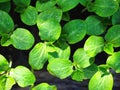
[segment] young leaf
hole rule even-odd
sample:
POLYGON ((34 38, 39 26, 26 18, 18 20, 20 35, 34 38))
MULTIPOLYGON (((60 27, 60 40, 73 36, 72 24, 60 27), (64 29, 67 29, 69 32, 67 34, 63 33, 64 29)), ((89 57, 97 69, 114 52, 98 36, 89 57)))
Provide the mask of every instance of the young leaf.
POLYGON ((84 72, 83 71, 78 69, 79 70, 74 70, 71 76, 72 78, 72 80, 79 81, 83 81, 84 77, 84 72))
POLYGON ((0 3, 2 3, 10 1, 11 0, 0 0, 0 3))
POLYGON ((104 32, 106 29, 106 27, 103 23, 100 17, 96 16, 88 16, 85 21, 87 26, 87 34, 90 35, 99 35, 103 33, 104 33, 104 32))
POLYGON ((0 72, 1 72, 5 71, 9 69, 9 64, 5 57, 4 56, 0 54, 0 72))
POLYGON ((80 41, 85 37, 86 33, 86 25, 83 20, 77 20, 79 19, 75 20, 72 20, 66 24, 64 25, 62 33, 63 37, 67 39, 66 40, 69 42, 67 43, 74 44, 80 41))
POLYGON ((84 75, 84 79, 90 79, 98 70, 98 68, 96 64, 93 64, 88 67, 83 69, 84 75))
POLYGON ((98 72, 96 72, 94 76, 90 79, 89 86, 89 90, 112 90, 113 86, 113 78, 111 74, 109 73, 102 74, 99 70, 98 72))
POLYGON ((39 14, 38 18, 39 22, 44 20, 45 21, 49 19, 52 19, 58 22, 60 22, 62 17, 62 10, 59 9, 55 7, 51 7, 53 8, 49 8, 49 9, 44 11, 39 14))
POLYGON ((43 2, 39 0, 37 1, 36 2, 36 7, 38 11, 38 12, 42 12, 51 8, 55 6, 56 2, 55 0, 49 0, 45 2, 43 2))
POLYGON ((31 51, 30 50, 29 57, 29 63, 33 69, 39 70, 42 69, 47 60, 47 55, 46 48, 46 44, 42 43, 38 43, 38 45, 37 43, 31 51))
POLYGON ((21 14, 20 16, 23 23, 25 23, 27 25, 35 25, 37 22, 37 17, 38 13, 36 8, 32 6, 28 6, 26 10, 22 13, 21 14))
POLYGON ((45 20, 41 21, 40 18, 38 18, 37 26, 38 26, 39 31, 39 35, 42 41, 43 40, 51 42, 56 42, 54 41, 58 40, 59 36, 60 38, 61 30, 61 26, 60 25, 56 20, 50 19, 43 21, 45 20))
POLYGON ((50 60, 50 61, 47 67, 48 72, 54 76, 55 76, 61 79, 64 79, 71 75, 73 71, 73 66, 71 61, 70 60, 62 59, 54 59, 50 60))
POLYGON ((105 39, 107 43, 113 44, 113 47, 119 47, 120 45, 120 25, 115 25, 110 28, 109 29, 105 36, 105 39))
POLYGON ((118 24, 120 24, 120 7, 117 12, 112 15, 112 23, 113 25, 118 24))
POLYGON ((62 20, 66 21, 70 21, 70 16, 68 12, 64 12, 62 16, 62 20))
POLYGON ((2 10, 8 12, 10 11, 11 7, 11 2, 9 0, 8 2, 0 3, 0 10, 2 10))
POLYGON ((25 7, 29 6, 31 1, 32 0, 13 0, 13 1, 16 6, 25 7))
POLYGON ((36 80, 34 74, 27 68, 23 66, 18 66, 14 69, 11 69, 10 73, 11 77, 13 77, 20 87, 26 87, 30 85, 34 85, 33 84, 35 81, 36 80))
POLYGON ((80 48, 76 50, 73 56, 73 59, 76 66, 80 68, 85 68, 89 66, 90 66, 93 61, 91 61, 90 57, 88 55, 84 50, 83 48, 80 48))
POLYGON ((57 87, 54 85, 50 85, 46 83, 43 83, 39 84, 36 86, 31 89, 33 90, 57 90, 57 87))
POLYGON ((3 36, 2 34, 1 42, 1 46, 9 46, 11 43, 10 39, 10 35, 8 34, 4 34, 3 36))
POLYGON ((15 84, 15 80, 10 76, 9 76, 4 75, 0 76, 0 90, 11 90, 12 86, 15 84))
POLYGON ((96 56, 97 54, 103 51, 104 45, 104 41, 103 37, 97 36, 90 36, 86 41, 84 47, 84 49, 89 56, 92 57, 96 56))
POLYGON ((14 23, 12 19, 9 15, 9 14, 4 11, 0 10, 0 18, 1 16, 0 21, 0 34, 8 33, 14 29, 14 23), (4 17, 3 18, 3 16, 4 16, 4 17))
POLYGON ((80 0, 73 0, 75 1, 71 0, 57 0, 57 3, 58 5, 62 10, 64 12, 68 11, 72 9, 76 6, 78 5, 79 1, 80 0))
POLYGON ((5 89, 6 90, 11 90, 12 86, 16 83, 13 77, 9 76, 8 76, 6 80, 5 89))
POLYGON ((93 0, 79 0, 80 4, 84 6, 86 6, 93 0))
POLYGON ((94 4, 93 9, 95 13, 102 17, 107 17, 112 15, 118 10, 119 6, 118 1, 116 0, 95 0, 94 4))
POLYGON ((47 48, 46 49, 48 53, 48 60, 55 58, 68 59, 69 59, 70 55, 70 47, 66 42, 62 41, 59 41, 54 44, 56 45, 47 45, 47 48))
POLYGON ((34 38, 32 34, 26 29, 22 28, 17 28, 13 33, 10 38, 11 38, 12 45, 16 48, 22 50, 27 50, 31 48, 33 46, 34 42, 34 38))
POLYGON ((113 56, 109 56, 106 63, 118 73, 120 73, 120 52, 116 52, 111 55, 113 56))
POLYGON ((105 44, 104 49, 104 51, 108 54, 113 54, 114 51, 113 44, 105 44))

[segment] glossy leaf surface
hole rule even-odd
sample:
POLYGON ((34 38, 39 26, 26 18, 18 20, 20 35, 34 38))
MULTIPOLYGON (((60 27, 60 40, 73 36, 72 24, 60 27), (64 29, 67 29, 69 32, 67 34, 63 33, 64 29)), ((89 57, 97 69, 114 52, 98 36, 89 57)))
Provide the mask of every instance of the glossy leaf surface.
POLYGON ((56 42, 54 41, 58 40, 59 36, 60 38, 61 31, 61 27, 59 23, 55 20, 51 19, 49 19, 45 21, 42 21, 42 23, 39 17, 38 20, 37 24, 39 31, 39 35, 42 40, 52 42, 56 42))
POLYGON ((33 84, 35 81, 36 80, 34 74, 27 68, 23 66, 18 66, 14 69, 11 69, 10 74, 15 80, 18 84, 20 87, 26 87, 30 85, 34 85, 33 84))
POLYGON ((104 45, 104 41, 103 37, 97 36, 90 36, 86 41, 84 45, 84 49, 89 56, 92 57, 96 56, 97 54, 103 51, 104 45))
POLYGON ((92 61, 91 62, 90 58, 84 50, 83 48, 80 48, 76 50, 73 56, 73 59, 76 66, 80 68, 85 68, 91 65, 92 61))
POLYGON ((27 25, 35 25, 37 22, 37 14, 38 16, 37 9, 36 8, 32 6, 28 6, 26 10, 22 13, 21 14, 20 16, 23 23, 25 23, 27 25))
POLYGON ((14 29, 14 23, 12 19, 8 13, 4 11, 0 10, 0 34, 8 33, 14 29), (3 16, 4 16, 4 17, 3 18, 3 16))
POLYGON ((71 61, 70 60, 62 59, 54 59, 50 60, 50 61, 47 67, 48 72, 54 76, 55 76, 61 79, 64 79, 71 75, 73 71, 73 66, 71 61))
POLYGON ((37 0, 36 3, 36 7, 39 13, 40 12, 50 9, 49 8, 55 7, 54 6, 56 3, 56 1, 54 0, 43 1, 37 0))
POLYGON ((94 4, 93 9, 95 13, 102 17, 107 17, 112 15, 118 10, 119 6, 118 1, 116 0, 95 0, 94 4))
POLYGON ((99 35, 103 33, 104 33, 104 32, 106 29, 106 27, 102 21, 102 19, 100 17, 96 16, 88 16, 85 21, 87 26, 87 34, 90 35, 99 35))
POLYGON ((32 34, 26 29, 22 28, 17 28, 13 33, 10 38, 11 38, 12 45, 16 48, 22 50, 27 50, 31 48, 33 46, 34 42, 34 38, 32 34))
POLYGON ((42 43, 38 43, 38 45, 37 43, 31 51, 30 50, 29 57, 29 63, 33 69, 39 70, 43 68, 44 65, 47 60, 47 55, 46 48, 46 44, 42 43))
POLYGON ((75 20, 72 20, 64 25, 62 35, 63 33, 63 36, 66 40, 67 41, 71 44, 74 44, 80 41, 85 37, 86 33, 86 25, 83 20, 77 20, 79 19, 75 20))
POLYGON ((99 71, 97 72, 96 72, 94 76, 90 79, 89 86, 89 90, 112 90, 113 84, 113 78, 111 74, 109 73, 105 74, 107 73, 103 74, 102 75, 100 71, 99 71))
POLYGON ((119 47, 120 45, 120 25, 115 25, 110 28, 109 29, 105 36, 105 39, 107 43, 113 44, 113 47, 119 47))
POLYGON ((62 10, 64 12, 68 11, 76 6, 77 6, 77 5, 79 2, 79 0, 73 0, 75 1, 71 0, 57 0, 57 3, 58 5, 62 10))
POLYGON ((107 60, 107 64, 112 68, 118 73, 120 73, 120 52, 116 52, 114 53, 110 56, 109 56, 107 60))

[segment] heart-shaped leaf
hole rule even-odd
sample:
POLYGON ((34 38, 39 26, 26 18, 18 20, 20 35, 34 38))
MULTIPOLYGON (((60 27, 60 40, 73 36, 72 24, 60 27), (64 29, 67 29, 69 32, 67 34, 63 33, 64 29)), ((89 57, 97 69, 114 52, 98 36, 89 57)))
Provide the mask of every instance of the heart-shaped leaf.
POLYGON ((108 30, 105 36, 105 39, 107 43, 113 44, 113 47, 119 47, 120 45, 120 25, 115 25, 110 28, 108 30))
POLYGON ((106 24, 105 26, 101 18, 97 16, 88 16, 85 21, 87 26, 87 34, 90 35, 99 35, 103 33, 104 33, 104 32, 106 29, 106 24))
POLYGON ((111 55, 113 56, 109 56, 107 60, 107 64, 112 68, 118 73, 120 73, 120 52, 116 52, 111 55))
POLYGON ((46 44, 42 43, 38 43, 38 45, 37 43, 31 51, 30 50, 29 57, 29 63, 33 69, 39 70, 42 69, 47 60, 47 53, 46 48, 46 44))
POLYGON ((34 38, 32 34, 26 29, 22 28, 17 28, 13 33, 10 38, 11 38, 12 45, 16 48, 22 50, 27 50, 31 48, 33 46, 34 42, 34 38))
POLYGON ((10 74, 15 80, 18 84, 20 87, 26 87, 30 85, 34 85, 33 84, 35 81, 36 80, 34 74, 27 68, 23 66, 18 66, 14 69, 11 69, 10 74))
POLYGON ((25 23, 27 25, 35 25, 37 23, 37 19, 38 13, 36 8, 32 6, 28 6, 26 10, 22 13, 21 14, 20 16, 23 23, 25 23))
POLYGON ((84 49, 89 56, 92 57, 96 56, 97 54, 103 51, 104 45, 104 41, 103 37, 97 36, 90 36, 86 41, 84 45, 84 49))
POLYGON ((50 60, 50 61, 47 67, 48 72, 54 76, 55 76, 61 79, 64 79, 71 75, 73 71, 73 66, 71 61, 70 60, 62 59, 54 59, 50 60))
POLYGON ((56 42, 54 41, 58 40, 59 36, 60 38, 61 31, 61 27, 59 23, 55 20, 53 19, 49 19, 44 21, 43 19, 41 22, 41 18, 38 17, 38 21, 37 24, 39 31, 39 35, 41 39, 42 40, 52 42, 56 42))
POLYGON ((72 20, 64 25, 62 33, 63 36, 66 40, 67 41, 71 44, 74 44, 80 41, 85 37, 86 33, 86 25, 83 20, 77 20, 79 19, 75 20, 72 20))
POLYGON ((107 73, 103 74, 99 71, 97 72, 96 72, 94 76, 90 79, 89 86, 89 90, 112 90, 113 86, 113 78, 111 74, 109 73, 105 74, 107 73))
POLYGON ((0 34, 3 34, 8 33, 14 29, 14 23, 12 19, 7 12, 0 10, 0 34), (4 16, 4 17, 3 18, 3 16, 4 16))

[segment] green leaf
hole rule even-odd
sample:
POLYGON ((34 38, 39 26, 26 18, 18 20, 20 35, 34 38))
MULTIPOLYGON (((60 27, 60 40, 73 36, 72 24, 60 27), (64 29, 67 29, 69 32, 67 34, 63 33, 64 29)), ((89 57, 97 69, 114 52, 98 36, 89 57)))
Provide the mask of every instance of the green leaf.
POLYGON ((89 66, 90 66, 93 61, 93 59, 90 59, 90 58, 86 52, 85 52, 83 48, 80 48, 76 50, 73 56, 73 60, 75 65, 80 68, 85 68, 89 66))
POLYGON ((89 90, 112 90, 113 84, 113 78, 111 74, 109 73, 106 74, 106 72, 104 75, 100 73, 102 72, 99 71, 97 72, 96 73, 90 80, 89 85, 89 90))
POLYGON ((63 37, 69 42, 67 43, 74 44, 80 41, 85 37, 86 33, 86 25, 83 20, 76 19, 78 20, 72 20, 64 25, 62 33, 63 37))
POLYGON ((84 6, 86 6, 93 0, 79 0, 80 4, 84 6))
POLYGON ((14 23, 12 19, 9 14, 4 11, 0 10, 0 18, 1 16, 0 21, 0 34, 8 33, 14 29, 14 23), (3 18, 3 16, 4 16, 4 17, 3 18))
POLYGON ((113 25, 118 24, 120 24, 120 7, 117 12, 112 15, 112 23, 113 25))
POLYGON ((60 22, 62 17, 62 11, 59 9, 55 7, 51 7, 53 8, 49 8, 49 9, 44 11, 39 14, 38 18, 39 22, 45 21, 49 19, 53 19, 55 21, 60 22))
POLYGON ((50 85, 46 83, 43 83, 39 84, 36 86, 31 89, 33 90, 57 90, 57 87, 54 85, 50 85))
POLYGON ((105 39, 107 43, 113 44, 113 47, 119 47, 120 45, 120 25, 115 25, 110 28, 108 30, 105 36, 105 39))
POLYGON ((114 51, 113 44, 105 44, 104 49, 104 51, 108 54, 113 54, 114 51))
POLYGON ((22 28, 17 28, 13 33, 10 38, 11 38, 12 45, 16 48, 22 50, 27 50, 31 48, 33 46, 34 42, 34 38, 32 34, 26 29, 22 28))
POLYGON ((40 19, 39 17, 37 24, 39 31, 39 35, 41 39, 42 40, 43 40, 51 42, 56 42, 54 41, 58 40, 59 36, 60 38, 61 31, 61 27, 59 23, 55 20, 49 19, 45 21, 43 19, 42 23, 39 19, 40 19))
POLYGON ((90 35, 99 35, 103 33, 104 33, 104 32, 106 29, 106 25, 103 24, 105 23, 103 23, 101 18, 97 16, 88 16, 85 21, 87 26, 87 34, 90 35))
POLYGON ((3 34, 1 40, 1 46, 9 46, 11 44, 10 35, 8 34, 3 34))
POLYGON ((90 57, 94 57, 99 53, 103 51, 104 45, 104 41, 103 37, 97 36, 90 36, 86 41, 84 45, 84 49, 86 52, 90 57))
POLYGON ((84 75, 84 79, 90 79, 98 70, 98 68, 96 64, 93 64, 88 67, 83 69, 84 75))
POLYGON ((11 0, 0 0, 0 3, 2 3, 10 1, 11 0))
POLYGON ((73 66, 71 61, 70 60, 62 59, 54 59, 50 60, 50 61, 47 67, 48 72, 54 76, 55 76, 61 79, 64 79, 71 75, 73 71, 73 66))
POLYGON ((15 12, 20 13, 24 13, 24 12, 26 9, 26 7, 24 7, 16 6, 15 11, 15 12))
POLYGON ((5 90, 5 83, 7 78, 6 75, 1 75, 0 78, 0 90, 5 90))
POLYGON ((66 42, 62 41, 59 41, 54 44, 56 45, 47 45, 47 48, 46 49, 48 53, 48 60, 50 60, 54 58, 68 59, 69 59, 70 55, 70 47, 66 42))
POLYGON ((93 9, 95 13, 102 17, 107 17, 112 15, 118 10, 119 6, 118 1, 116 0, 95 0, 94 4, 93 9))
POLYGON ((10 11, 11 7, 11 2, 10 1, 6 2, 0 3, 0 10, 2 10, 8 12, 10 11))
POLYGON ((109 56, 106 63, 118 73, 120 73, 120 52, 116 52, 111 55, 113 56, 109 56))
POLYGON ((74 70, 74 71, 71 76, 72 78, 72 80, 79 81, 83 81, 84 77, 84 72, 78 69, 79 70, 74 70))
POLYGON ((15 80, 18 84, 20 87, 26 87, 30 85, 34 85, 33 84, 35 81, 36 80, 34 74, 27 68, 23 66, 18 66, 14 69, 11 69, 10 74, 15 80))
POLYGON ((5 71, 9 69, 9 64, 5 57, 4 56, 0 54, 0 72, 5 71))
POLYGON ((9 76, 8 76, 6 80, 5 89, 6 90, 11 90, 12 86, 16 83, 13 77, 9 76))
POLYGON ((41 12, 49 9, 55 6, 56 2, 55 0, 49 0, 45 2, 43 2, 39 0, 37 1, 36 2, 36 7, 39 13, 40 12, 41 12))
POLYGON ((32 0, 13 0, 13 1, 16 6, 25 7, 29 6, 31 1, 32 0))
POLYGON ((29 57, 29 63, 33 69, 39 70, 42 69, 47 60, 47 53, 46 48, 46 44, 42 43, 38 43, 38 45, 37 43, 31 51, 30 50, 29 57))
POLYGON ((58 5, 62 10, 64 12, 68 11, 72 9, 78 5, 79 1, 80 0, 73 0, 75 1, 71 0, 57 0, 57 3, 58 5))
POLYGON ((11 90, 12 86, 15 84, 15 80, 10 76, 8 76, 4 74, 5 75, 0 76, 0 90, 11 90))
POLYGON ((38 13, 36 8, 32 6, 28 6, 26 10, 22 13, 21 14, 20 16, 23 23, 25 23, 27 25, 35 25, 37 23, 37 19, 38 13))

